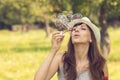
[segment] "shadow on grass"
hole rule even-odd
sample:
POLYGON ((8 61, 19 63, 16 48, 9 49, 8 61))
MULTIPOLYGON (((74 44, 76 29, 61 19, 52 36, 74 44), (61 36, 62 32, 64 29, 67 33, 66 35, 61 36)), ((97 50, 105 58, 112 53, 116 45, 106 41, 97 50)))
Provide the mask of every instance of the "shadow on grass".
POLYGON ((12 49, 11 51, 18 52, 22 52, 20 53, 25 52, 34 52, 45 51, 49 51, 51 47, 49 46, 45 47, 27 47, 29 48, 25 47, 26 48, 21 47, 17 47, 12 49))

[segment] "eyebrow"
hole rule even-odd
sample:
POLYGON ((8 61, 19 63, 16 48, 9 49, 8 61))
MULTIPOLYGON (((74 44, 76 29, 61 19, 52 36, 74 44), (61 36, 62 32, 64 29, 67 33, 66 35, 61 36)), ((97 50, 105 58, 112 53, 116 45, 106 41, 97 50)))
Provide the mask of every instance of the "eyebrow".
POLYGON ((78 23, 73 26, 74 27, 75 27, 84 23, 78 23))
POLYGON ((83 27, 87 28, 85 26, 81 24, 80 26, 83 27))

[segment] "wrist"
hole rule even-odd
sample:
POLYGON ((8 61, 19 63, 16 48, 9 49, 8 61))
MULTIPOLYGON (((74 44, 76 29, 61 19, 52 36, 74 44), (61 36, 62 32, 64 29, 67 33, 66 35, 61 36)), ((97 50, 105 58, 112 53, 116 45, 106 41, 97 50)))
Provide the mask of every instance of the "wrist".
POLYGON ((57 53, 58 50, 54 48, 51 48, 50 53, 55 53, 53 54, 57 53))

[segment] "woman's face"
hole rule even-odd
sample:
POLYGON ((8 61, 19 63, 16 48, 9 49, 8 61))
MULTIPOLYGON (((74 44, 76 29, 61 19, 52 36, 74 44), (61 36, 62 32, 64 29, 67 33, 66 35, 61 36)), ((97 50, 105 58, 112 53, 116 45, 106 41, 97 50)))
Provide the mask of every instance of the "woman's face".
POLYGON ((91 41, 91 36, 90 31, 87 25, 83 23, 74 27, 73 28, 72 33, 71 31, 72 42, 73 44, 80 43, 90 43, 91 41))

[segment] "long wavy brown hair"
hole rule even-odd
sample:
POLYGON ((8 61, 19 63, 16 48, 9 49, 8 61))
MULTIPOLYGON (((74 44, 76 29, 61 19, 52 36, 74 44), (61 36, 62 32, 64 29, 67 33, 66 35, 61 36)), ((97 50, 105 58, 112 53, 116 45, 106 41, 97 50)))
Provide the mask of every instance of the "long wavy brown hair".
MULTIPOLYGON (((89 46, 88 55, 87 54, 89 61, 89 67, 90 73, 92 80, 103 80, 104 75, 103 68, 105 64, 106 60, 105 59, 101 54, 99 50, 97 42, 95 38, 95 36, 92 30, 88 27, 90 31, 91 35, 92 41, 89 46)), ((64 72, 66 79, 67 80, 76 80, 77 76, 76 66, 75 53, 74 55, 75 50, 74 52, 74 47, 72 43, 71 36, 70 39, 68 43, 68 49, 63 56, 63 64, 64 72)), ((74 26, 76 26, 81 24, 78 24, 74 26)))

